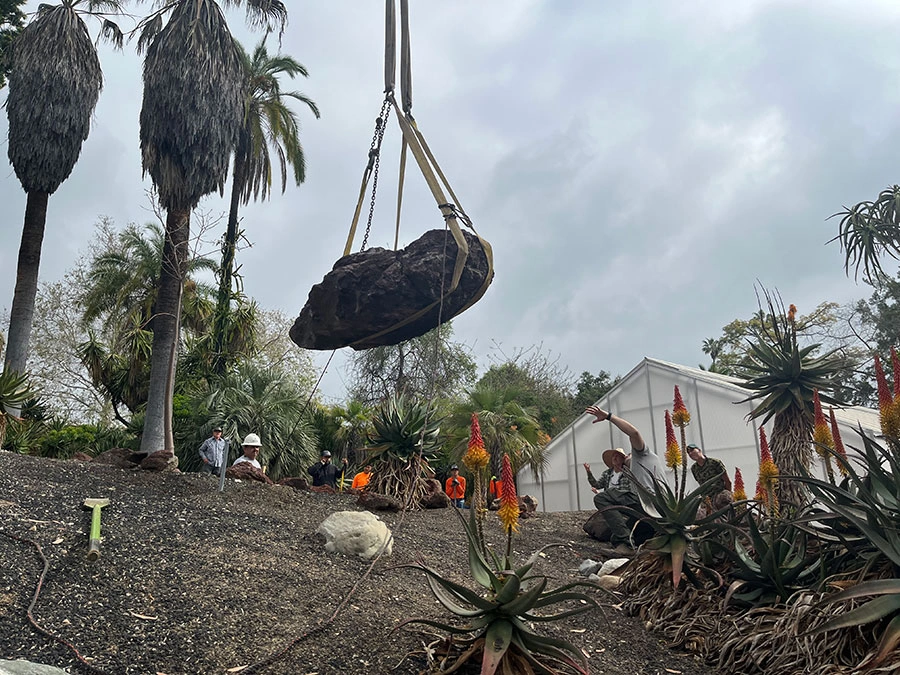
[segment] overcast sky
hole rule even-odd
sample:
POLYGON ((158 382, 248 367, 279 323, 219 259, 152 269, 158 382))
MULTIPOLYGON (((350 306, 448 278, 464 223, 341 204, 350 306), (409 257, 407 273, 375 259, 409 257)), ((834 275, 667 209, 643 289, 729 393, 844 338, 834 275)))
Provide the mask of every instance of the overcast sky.
MULTIPOLYGON (((457 0, 448 2, 411 2, 414 115, 477 229, 494 246, 496 277, 483 299, 454 321, 456 339, 471 345, 483 366, 495 341, 508 352, 540 343, 573 371, 626 373, 645 356, 691 365, 709 362, 700 345, 734 318, 750 316, 757 308, 753 285, 757 279, 806 313, 826 299, 842 302, 869 295, 869 289, 844 277, 839 247, 825 244, 836 232, 836 221, 824 221, 843 205, 871 198, 900 178, 895 159, 900 133, 900 4, 892 1, 584 2, 552 0, 457 0)), ((383 2, 334 0, 324 3, 292 2, 282 50, 307 66, 311 77, 295 85, 319 104, 321 120, 299 108, 309 173, 306 184, 243 210, 243 225, 254 246, 238 254, 247 293, 266 306, 296 317, 308 294, 342 252, 382 94, 383 2)), ((119 53, 101 49, 105 82, 92 131, 72 175, 50 199, 40 279, 58 280, 83 249, 100 215, 122 224, 148 220, 137 135, 142 89, 140 60, 131 48, 119 53)), ((0 310, 11 304, 25 196, 9 165, 0 176, 0 310)), ((394 122, 385 141, 379 199, 370 245, 392 245, 399 131, 394 122)), ((421 177, 410 173, 400 243, 444 225, 421 177)), ((343 351, 324 380, 326 397, 344 395, 343 351)), ((241 11, 229 13, 232 29, 249 48, 262 36, 246 31, 241 11)), ((228 203, 215 194, 201 204, 212 213, 226 212, 228 203)), ((1 115, 0 138, 6 143, 6 116, 1 115)))

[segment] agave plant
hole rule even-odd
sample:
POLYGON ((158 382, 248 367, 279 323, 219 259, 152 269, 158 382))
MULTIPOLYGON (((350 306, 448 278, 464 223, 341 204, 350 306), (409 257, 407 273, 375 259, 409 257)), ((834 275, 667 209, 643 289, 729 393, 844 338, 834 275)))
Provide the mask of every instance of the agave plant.
MULTIPOLYGON (((466 622, 460 625, 420 618, 408 619, 401 626, 413 623, 428 625, 458 636, 453 642, 464 650, 447 672, 455 671, 474 655, 482 653, 481 675, 534 675, 538 673, 551 674, 568 671, 584 675, 588 673, 586 660, 575 646, 565 641, 541 635, 529 627, 529 623, 550 622, 577 615, 595 608, 598 604, 591 596, 570 589, 581 586, 598 588, 589 582, 573 582, 548 591, 548 577, 531 572, 545 547, 537 551, 521 566, 515 568, 511 556, 511 542, 518 515, 517 509, 511 508, 507 516, 501 515, 509 537, 505 556, 499 556, 481 543, 477 531, 475 509, 470 509, 469 522, 457 512, 466 534, 470 569, 473 578, 484 590, 476 591, 445 578, 422 562, 401 566, 420 570, 425 573, 431 591, 442 605, 466 622), (546 614, 540 611, 561 603, 578 603, 553 614, 546 614)), ((504 483, 504 505, 511 507, 516 495, 511 480, 504 483)), ((509 458, 505 455, 504 468, 509 467, 509 458)))
POLYGON ((22 407, 33 395, 29 387, 26 375, 20 375, 13 371, 5 371, 0 374, 0 447, 2 447, 7 427, 14 412, 18 412, 22 407))
POLYGON ((440 433, 441 421, 428 404, 411 401, 401 394, 386 400, 376 410, 372 420, 372 430, 368 438, 369 443, 366 449, 370 454, 370 461, 374 468, 374 475, 369 487, 372 491, 395 497, 409 503, 416 504, 426 491, 425 481, 434 475, 428 467, 428 460, 433 457, 440 445, 440 433))
MULTIPOLYGON (((762 424, 775 417, 771 440, 773 459, 784 475, 797 476, 810 465, 814 422, 813 407, 813 395, 817 388, 822 402, 828 404, 839 403, 822 392, 831 389, 831 378, 840 369, 840 362, 833 351, 817 357, 818 344, 800 347, 797 340, 798 328, 793 304, 786 313, 780 296, 764 291, 769 311, 756 332, 755 340, 750 343, 745 368, 753 374, 743 385, 754 392, 740 403, 759 400, 760 402, 749 415, 750 419, 762 418, 762 424)), ((782 501, 799 506, 806 502, 806 496, 801 484, 787 478, 781 481, 779 493, 782 501)))

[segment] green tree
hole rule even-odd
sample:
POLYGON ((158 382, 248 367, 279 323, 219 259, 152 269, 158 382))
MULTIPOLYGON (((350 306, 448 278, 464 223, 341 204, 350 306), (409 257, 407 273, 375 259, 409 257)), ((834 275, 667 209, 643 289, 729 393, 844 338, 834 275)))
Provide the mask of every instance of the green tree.
POLYGON ((561 365, 558 358, 546 353, 540 345, 518 350, 509 356, 497 345, 493 364, 478 381, 477 387, 502 392, 506 400, 514 400, 524 408, 531 410, 543 430, 552 435, 564 428, 583 408, 576 414, 573 410, 573 377, 567 367, 561 365))
POLYGON ((11 44, 25 26, 25 15, 21 8, 27 0, 0 0, 0 89, 6 86, 6 79, 9 73, 9 64, 5 56, 11 44))
MULTIPOLYGON (((25 373, 32 325, 42 245, 49 198, 70 175, 79 157, 82 145, 89 133, 91 120, 102 86, 102 73, 95 46, 81 15, 107 10, 119 11, 120 0, 64 0, 58 5, 40 5, 34 18, 21 32, 7 50, 6 63, 9 68, 9 88, 6 104, 8 120, 8 157, 27 197, 23 229, 19 252, 5 359, 5 370, 25 373)), ((121 46, 122 34, 112 21, 104 19, 101 33, 121 46)))
MULTIPOLYGON (((146 52, 143 70, 144 91, 140 122, 140 139, 143 169, 153 181, 166 214, 165 241, 154 326, 148 396, 141 452, 149 453, 165 449, 173 452, 172 403, 183 283, 185 279, 190 233, 190 213, 202 197, 216 190, 224 191, 230 156, 237 143, 244 111, 244 76, 240 48, 232 36, 221 8, 212 0, 171 0, 142 21, 138 49, 146 52)), ((233 0, 232 4, 245 6, 250 23, 284 27, 287 10, 281 0, 233 0)))
POLYGON ((419 399, 449 399, 460 395, 475 379, 477 367, 468 347, 460 343, 452 342, 452 327, 450 322, 423 335, 396 345, 373 348, 354 353, 351 363, 351 375, 350 398, 370 406, 400 394, 419 399))
POLYGON ((294 184, 300 185, 305 179, 305 157, 299 137, 300 126, 296 115, 288 105, 288 99, 296 100, 306 105, 318 119, 320 114, 316 104, 306 96, 296 91, 282 92, 279 78, 284 75, 293 79, 296 75, 308 76, 306 68, 291 57, 279 54, 270 57, 264 39, 256 47, 252 56, 240 49, 244 73, 244 115, 234 153, 230 207, 226 233, 222 246, 222 258, 213 341, 215 358, 214 371, 223 375, 228 365, 225 347, 227 341, 229 308, 232 298, 234 261, 239 233, 238 229, 240 205, 249 203, 250 199, 267 199, 271 192, 273 169, 270 147, 274 152, 280 166, 282 194, 286 190, 288 179, 288 165, 292 168, 294 184))
POLYGON ((179 419, 178 447, 179 463, 189 470, 199 467, 197 449, 202 441, 209 436, 214 426, 221 425, 234 451, 231 459, 236 459, 243 437, 250 432, 260 435, 263 445, 258 461, 268 467, 268 475, 274 480, 289 476, 306 476, 306 470, 318 457, 318 448, 311 410, 304 407, 309 394, 299 389, 285 372, 277 368, 260 367, 252 363, 243 363, 218 381, 200 380, 191 385, 184 395, 187 413, 179 419))
POLYGON ((584 370, 575 385, 576 392, 572 404, 572 419, 582 414, 586 408, 594 404, 601 399, 614 387, 621 381, 621 376, 612 377, 609 372, 602 370, 596 375, 584 370))
MULTIPOLYGON (((78 352, 95 385, 109 400, 117 420, 128 423, 120 409, 123 404, 132 414, 147 402, 152 333, 159 318, 158 301, 158 284, 164 247, 164 234, 161 225, 150 223, 142 227, 132 224, 115 233, 109 220, 100 224, 99 243, 87 267, 80 303, 83 308, 82 324, 88 331, 88 337, 79 347, 78 352)), ((216 266, 211 259, 192 256, 186 263, 188 278, 184 285, 183 324, 193 333, 201 335, 207 333, 212 313, 211 288, 197 282, 193 276, 203 270, 212 271, 216 266)))

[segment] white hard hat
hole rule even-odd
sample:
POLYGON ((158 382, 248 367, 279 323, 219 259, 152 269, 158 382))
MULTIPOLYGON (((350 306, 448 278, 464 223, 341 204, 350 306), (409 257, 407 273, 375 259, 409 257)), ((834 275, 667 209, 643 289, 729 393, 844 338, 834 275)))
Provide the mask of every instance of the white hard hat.
POLYGON ((261 447, 261 441, 258 435, 253 433, 249 433, 245 438, 241 446, 248 446, 261 447))

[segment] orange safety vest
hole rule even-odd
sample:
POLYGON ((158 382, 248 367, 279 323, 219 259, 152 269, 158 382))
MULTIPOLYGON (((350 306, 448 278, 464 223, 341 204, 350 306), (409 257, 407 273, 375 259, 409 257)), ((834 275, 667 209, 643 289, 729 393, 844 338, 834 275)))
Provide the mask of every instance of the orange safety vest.
POLYGON ((450 499, 464 499, 466 488, 466 479, 462 476, 457 476, 456 479, 459 483, 458 485, 453 485, 452 483, 454 479, 452 475, 446 479, 445 486, 445 491, 450 499))
POLYGON ((367 486, 370 481, 371 473, 360 472, 355 475, 351 485, 351 489, 362 489, 367 486))
POLYGON ((490 482, 489 491, 490 495, 496 499, 500 499, 502 495, 502 480, 498 479, 492 479, 490 482))

